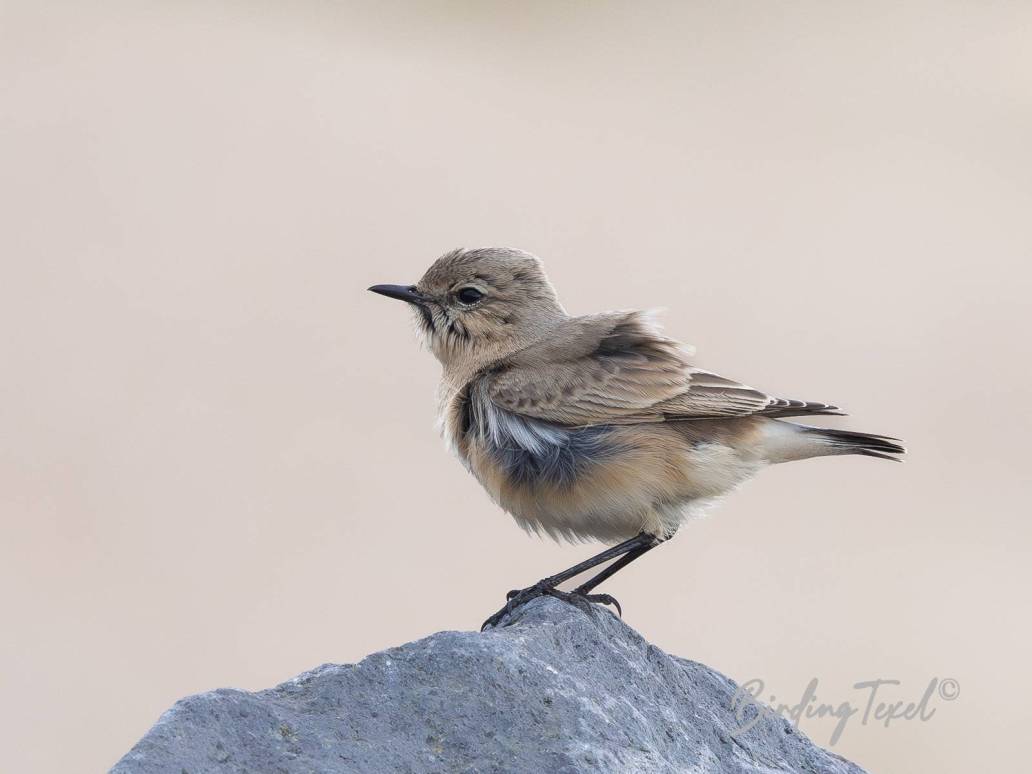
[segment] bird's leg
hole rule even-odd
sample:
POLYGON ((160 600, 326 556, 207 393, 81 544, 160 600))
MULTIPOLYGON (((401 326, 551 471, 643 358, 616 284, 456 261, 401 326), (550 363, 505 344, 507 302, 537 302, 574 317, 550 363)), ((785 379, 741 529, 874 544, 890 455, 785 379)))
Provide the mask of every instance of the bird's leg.
POLYGON ((630 561, 624 561, 630 554, 641 551, 635 557, 657 544, 657 538, 650 534, 643 532, 630 539, 608 549, 561 572, 543 579, 528 588, 510 591, 507 596, 507 602, 505 606, 485 621, 480 630, 497 625, 502 618, 530 600, 543 595, 555 596, 574 603, 574 596, 579 601, 609 603, 616 602, 608 595, 589 595, 578 590, 570 594, 558 591, 556 586, 583 572, 605 562, 618 557, 622 557, 617 568, 609 568, 588 581, 589 590, 630 561))
POLYGON ((657 539, 651 543, 632 550, 618 559, 584 583, 574 589, 572 593, 603 604, 610 604, 616 607, 618 612, 622 617, 622 609, 618 601, 609 594, 591 594, 592 590, 614 574, 658 545, 661 541, 657 539))

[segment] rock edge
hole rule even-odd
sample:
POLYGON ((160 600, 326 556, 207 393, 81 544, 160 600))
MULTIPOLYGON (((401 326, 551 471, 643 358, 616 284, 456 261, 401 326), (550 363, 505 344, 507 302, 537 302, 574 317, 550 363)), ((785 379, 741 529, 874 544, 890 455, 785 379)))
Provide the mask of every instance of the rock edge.
POLYGON ((743 725, 732 710, 737 684, 707 666, 666 654, 610 613, 595 605, 589 613, 551 598, 541 598, 515 612, 507 626, 483 633, 446 631, 371 655, 355 665, 324 665, 271 689, 254 692, 222 689, 185 698, 163 714, 151 730, 111 769, 112 774, 192 774, 338 772, 511 772, 577 774, 584 772, 827 772, 831 774, 864 774, 858 766, 817 746, 782 718, 765 718, 743 733, 735 733, 743 725))

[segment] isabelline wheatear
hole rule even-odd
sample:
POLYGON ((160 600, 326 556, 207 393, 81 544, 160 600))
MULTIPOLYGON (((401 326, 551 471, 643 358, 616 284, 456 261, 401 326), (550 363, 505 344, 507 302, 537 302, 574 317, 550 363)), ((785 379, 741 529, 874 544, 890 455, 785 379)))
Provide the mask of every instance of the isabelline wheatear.
POLYGON ((484 627, 496 625, 509 611, 538 595, 551 594, 576 603, 616 601, 608 595, 591 593, 598 584, 672 535, 684 521, 700 513, 766 465, 821 456, 855 454, 894 460, 905 450, 894 438, 786 422, 785 417, 842 414, 829 404, 777 398, 733 380, 693 367, 690 350, 662 334, 647 313, 620 311, 574 317, 564 311, 536 256, 511 248, 455 249, 437 260, 415 285, 375 285, 370 291, 408 302, 415 310, 419 329, 443 367, 440 418, 446 440, 496 503, 510 513, 523 528, 559 539, 595 539, 616 545, 583 562, 527 588, 509 593, 508 604, 485 622, 484 627), (617 559, 571 593, 558 592, 558 584, 611 559, 617 559))

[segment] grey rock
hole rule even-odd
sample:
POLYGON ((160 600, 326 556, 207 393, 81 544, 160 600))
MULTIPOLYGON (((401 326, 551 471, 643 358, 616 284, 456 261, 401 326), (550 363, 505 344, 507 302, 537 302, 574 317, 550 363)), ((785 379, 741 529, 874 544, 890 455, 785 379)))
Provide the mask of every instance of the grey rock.
POLYGON ((515 772, 572 774, 576 772, 822 772, 864 774, 859 767, 816 746, 783 719, 767 717, 737 736, 743 722, 732 709, 737 685, 704 665, 665 654, 606 610, 594 605, 589 613, 552 598, 542 598, 518 610, 505 627, 482 633, 444 632, 369 656, 356 665, 325 665, 274 688, 253 693, 223 688, 177 702, 111 770, 115 774, 403 772, 515 772))

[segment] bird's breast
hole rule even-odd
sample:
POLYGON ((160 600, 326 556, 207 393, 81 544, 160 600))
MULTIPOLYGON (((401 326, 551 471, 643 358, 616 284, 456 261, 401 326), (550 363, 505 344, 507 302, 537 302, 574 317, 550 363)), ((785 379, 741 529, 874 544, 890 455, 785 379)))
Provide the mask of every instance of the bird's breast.
POLYGON ((575 428, 565 427, 509 412, 496 406, 474 387, 453 399, 445 422, 445 433, 451 445, 479 477, 503 482, 512 488, 523 487, 559 489, 572 487, 593 468, 620 453, 622 445, 614 438, 613 427, 595 426, 575 428))
POLYGON ((692 442, 663 424, 566 427, 505 411, 478 394, 475 385, 451 401, 444 421, 445 433, 456 452, 496 502, 512 514, 524 527, 558 536, 593 537, 605 540, 619 540, 645 529, 661 532, 669 526, 648 523, 660 512, 692 495, 693 485, 690 467, 686 463, 694 451, 692 442))

